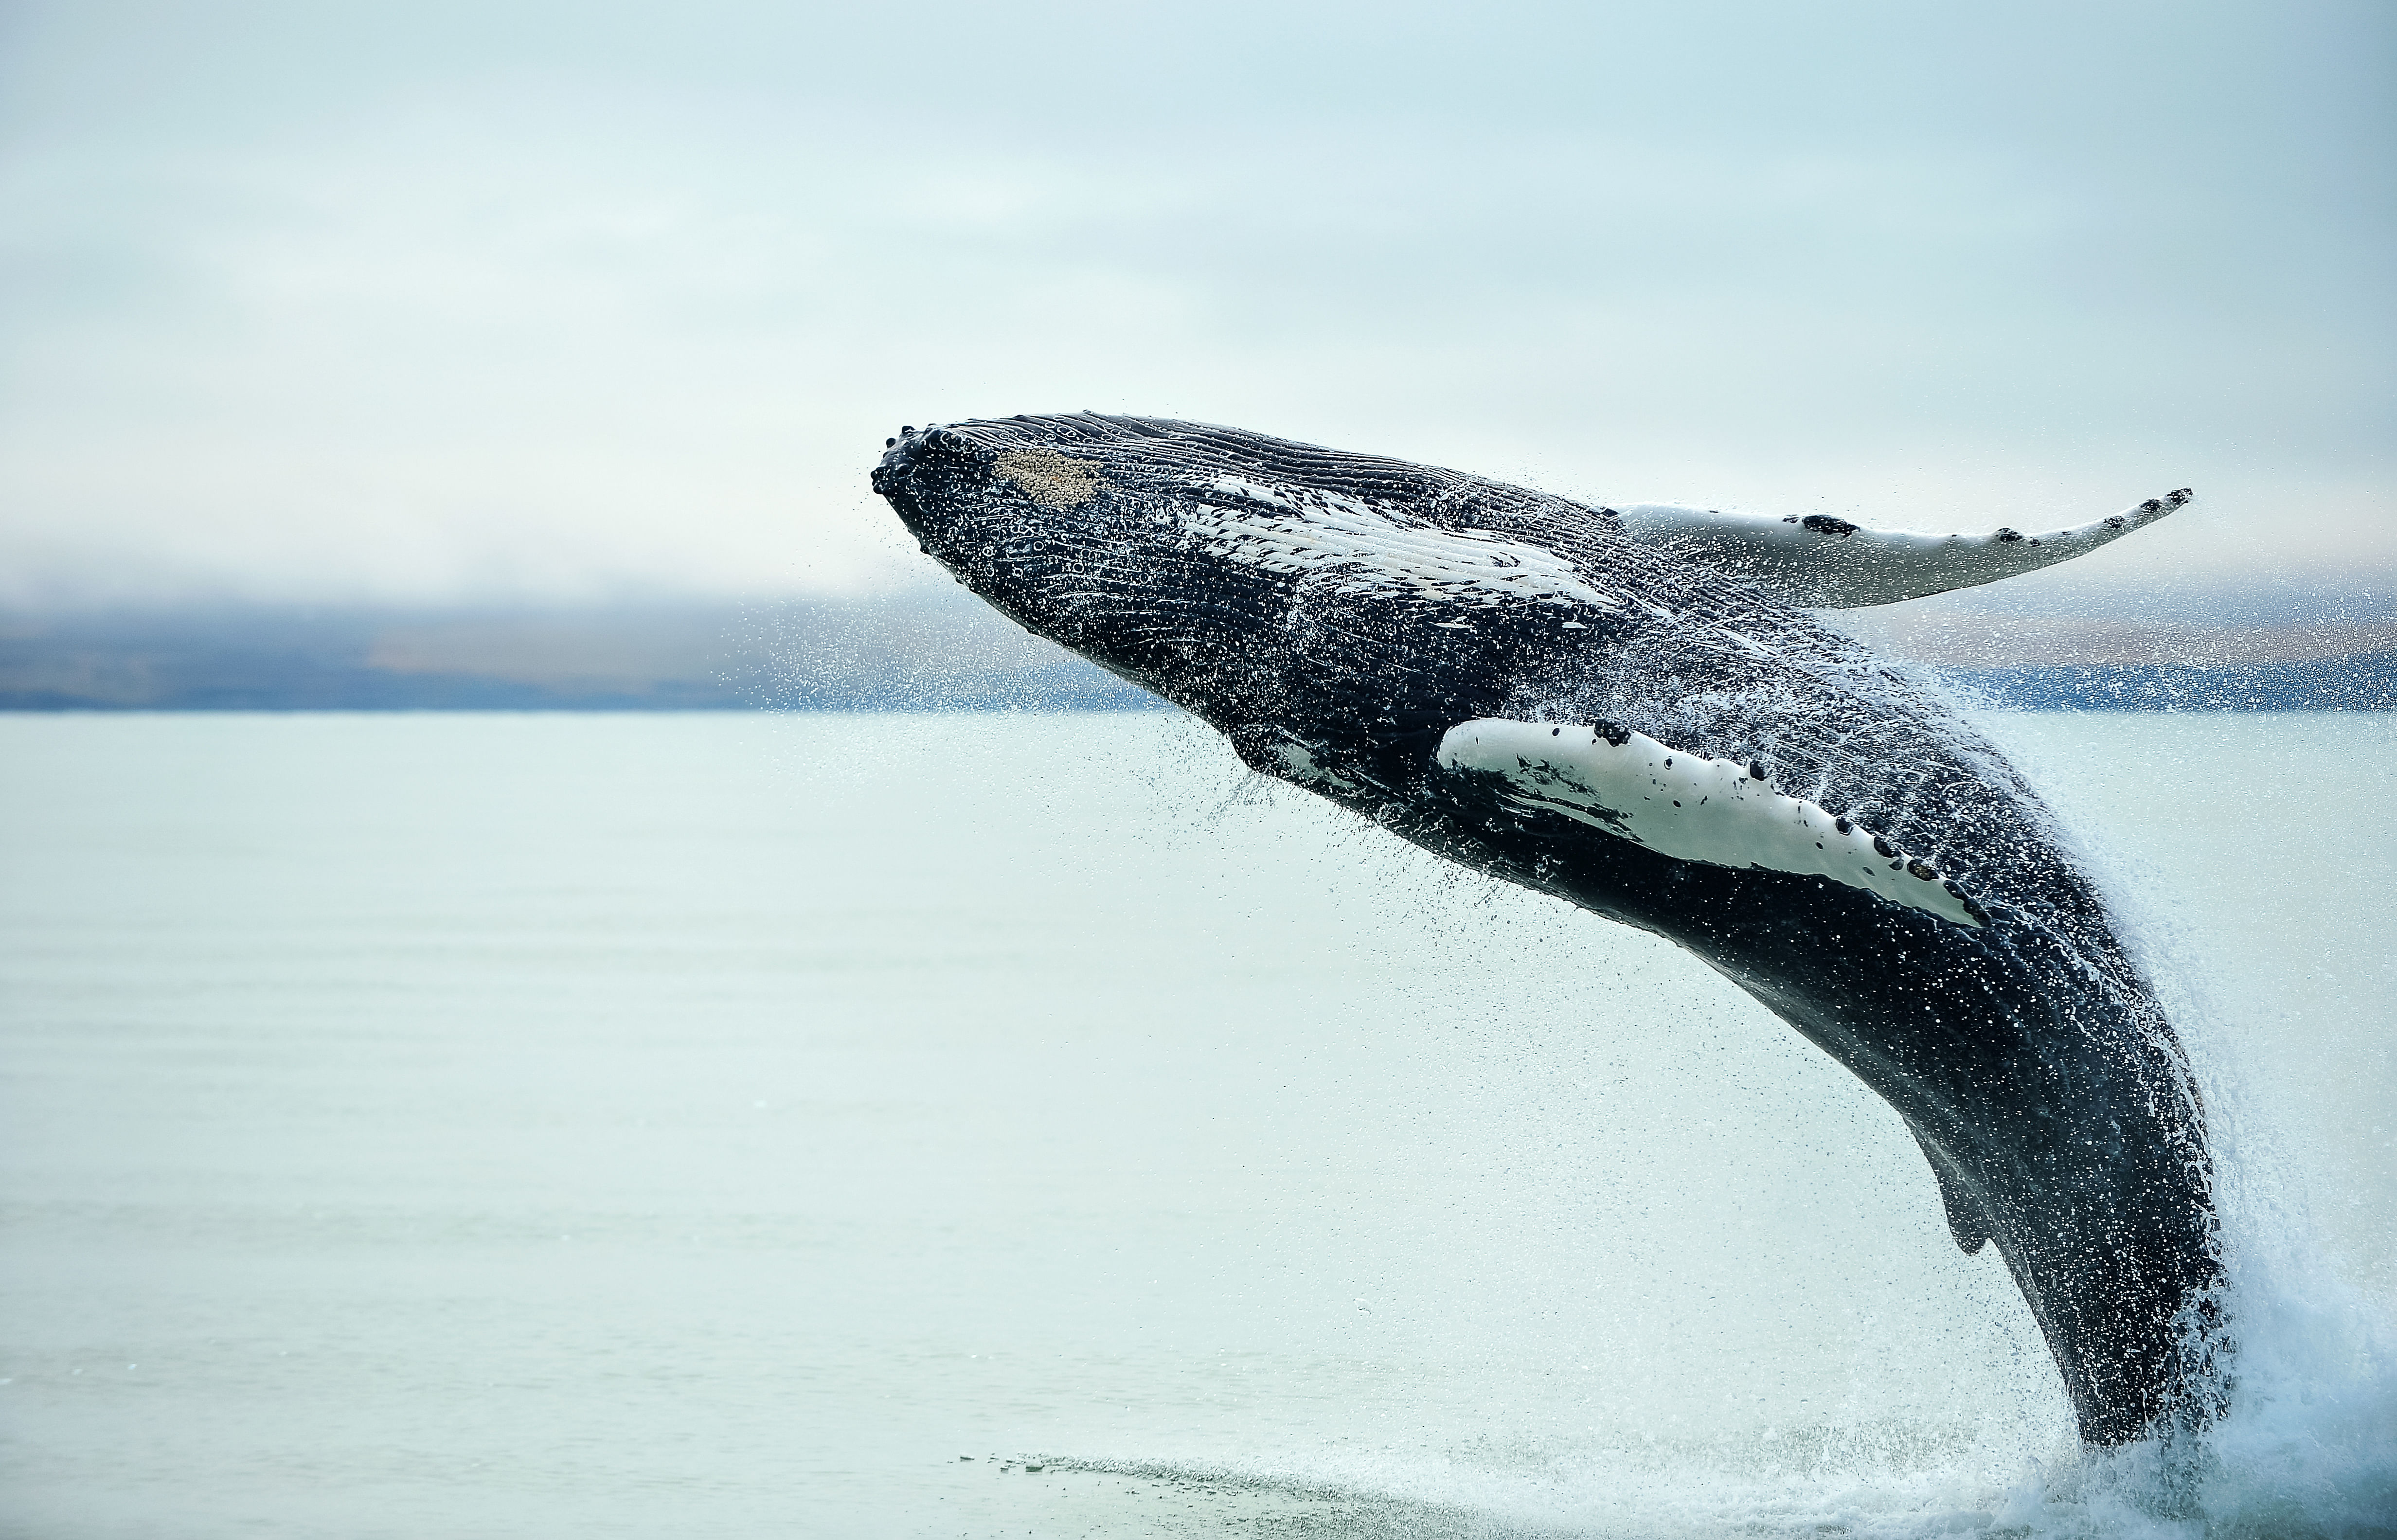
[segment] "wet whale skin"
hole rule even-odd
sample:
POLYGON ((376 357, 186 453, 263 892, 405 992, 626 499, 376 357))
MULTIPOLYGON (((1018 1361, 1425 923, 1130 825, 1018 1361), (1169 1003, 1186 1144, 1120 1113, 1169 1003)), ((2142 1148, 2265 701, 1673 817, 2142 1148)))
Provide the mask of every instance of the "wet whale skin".
POLYGON ((1670 939, 1719 971, 1857 1075, 1904 1117, 1933 1168, 1955 1239, 1969 1252, 1994 1241, 2041 1325, 2088 1442, 2121 1444, 2207 1414, 2220 1272, 2203 1107, 2176 1034, 2049 812, 1998 752, 1942 701, 1826 625, 1722 572, 1635 539, 1610 510, 1460 473, 1195 423, 1078 414, 944 424, 892 440, 872 480, 925 549, 975 593, 1017 621, 1212 724, 1255 770, 1306 786, 1440 856, 1670 939), (1503 774, 1441 768, 1439 745, 1457 725, 1491 718, 1633 731, 1694 755, 1745 764, 1774 789, 1862 825, 1970 898, 1983 923, 1966 924, 1818 876, 1676 859, 1600 825, 1528 810, 1503 774))

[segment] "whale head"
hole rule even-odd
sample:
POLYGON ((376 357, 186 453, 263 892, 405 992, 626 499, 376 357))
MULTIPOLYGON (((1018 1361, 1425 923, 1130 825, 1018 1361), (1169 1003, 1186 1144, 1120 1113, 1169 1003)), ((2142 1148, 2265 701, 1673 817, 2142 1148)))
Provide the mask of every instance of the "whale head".
POLYGON ((1078 414, 956 423, 904 433, 891 441, 873 480, 926 551, 976 594, 1024 625, 1211 721, 1259 769, 1306 782, 1362 772, 1395 743, 1552 694, 1573 660, 1617 628, 1627 606, 1604 575, 1611 561, 1653 559, 1627 550, 1609 515, 1452 472, 1190 423, 1078 414))

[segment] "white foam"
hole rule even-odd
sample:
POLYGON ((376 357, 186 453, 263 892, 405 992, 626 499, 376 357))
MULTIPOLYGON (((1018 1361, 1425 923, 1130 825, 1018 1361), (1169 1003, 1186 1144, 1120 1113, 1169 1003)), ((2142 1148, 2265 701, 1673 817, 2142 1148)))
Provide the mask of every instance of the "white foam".
POLYGON ((1976 929, 1983 924, 1964 899, 1925 864, 1909 859, 1863 826, 1841 821, 1817 804, 1777 793, 1743 765, 1688 753, 1640 733, 1618 730, 1618 741, 1594 728, 1487 718, 1459 723, 1443 737, 1437 757, 1441 767, 1496 772, 1509 781, 1508 801, 1522 810, 1570 818, 1679 860, 1827 877, 1976 929))

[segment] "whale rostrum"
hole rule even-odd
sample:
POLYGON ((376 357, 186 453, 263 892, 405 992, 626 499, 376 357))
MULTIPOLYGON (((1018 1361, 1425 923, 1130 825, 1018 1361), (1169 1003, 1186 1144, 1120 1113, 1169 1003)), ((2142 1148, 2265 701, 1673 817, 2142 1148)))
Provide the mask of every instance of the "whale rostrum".
POLYGON ((1880 603, 1994 580, 2095 547, 2189 501, 2183 491, 2096 524, 2033 537, 1878 534, 1838 522, 1596 506, 1472 475, 1201 424, 1086 413, 947 423, 890 439, 873 482, 932 557, 1010 617, 1214 725, 1252 770, 1309 790, 1444 858, 1676 941, 1847 1066, 1895 1109, 1932 1166, 1951 1235, 1967 1252, 1993 1241, 2039 1320, 2086 1440, 2116 1444, 2203 1417, 2211 1407, 2219 1264, 2203 1105, 2174 1030, 2049 812, 2002 756, 1941 699, 1801 608, 1880 603))

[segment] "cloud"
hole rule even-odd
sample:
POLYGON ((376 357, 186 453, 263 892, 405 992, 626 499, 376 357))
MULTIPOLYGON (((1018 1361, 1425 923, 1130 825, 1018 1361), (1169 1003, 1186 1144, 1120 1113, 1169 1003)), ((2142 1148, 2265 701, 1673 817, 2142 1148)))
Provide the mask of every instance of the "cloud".
POLYGON ((261 7, 236 16, 93 5, 23 11, 0 125, 0 570, 14 597, 498 598, 861 590, 920 576, 864 474, 900 422, 1082 406, 1195 417, 1443 462, 1600 498, 1680 498, 1920 524, 2089 515, 2182 483, 2206 495, 2162 537, 2093 559, 2158 577, 2277 565, 2397 564, 2387 500, 2391 303, 2387 83, 2358 61, 2391 27, 2375 9, 2018 11, 2001 20, 1899 8, 1441 9, 1282 7, 1165 14, 1085 7, 648 9, 261 7))

